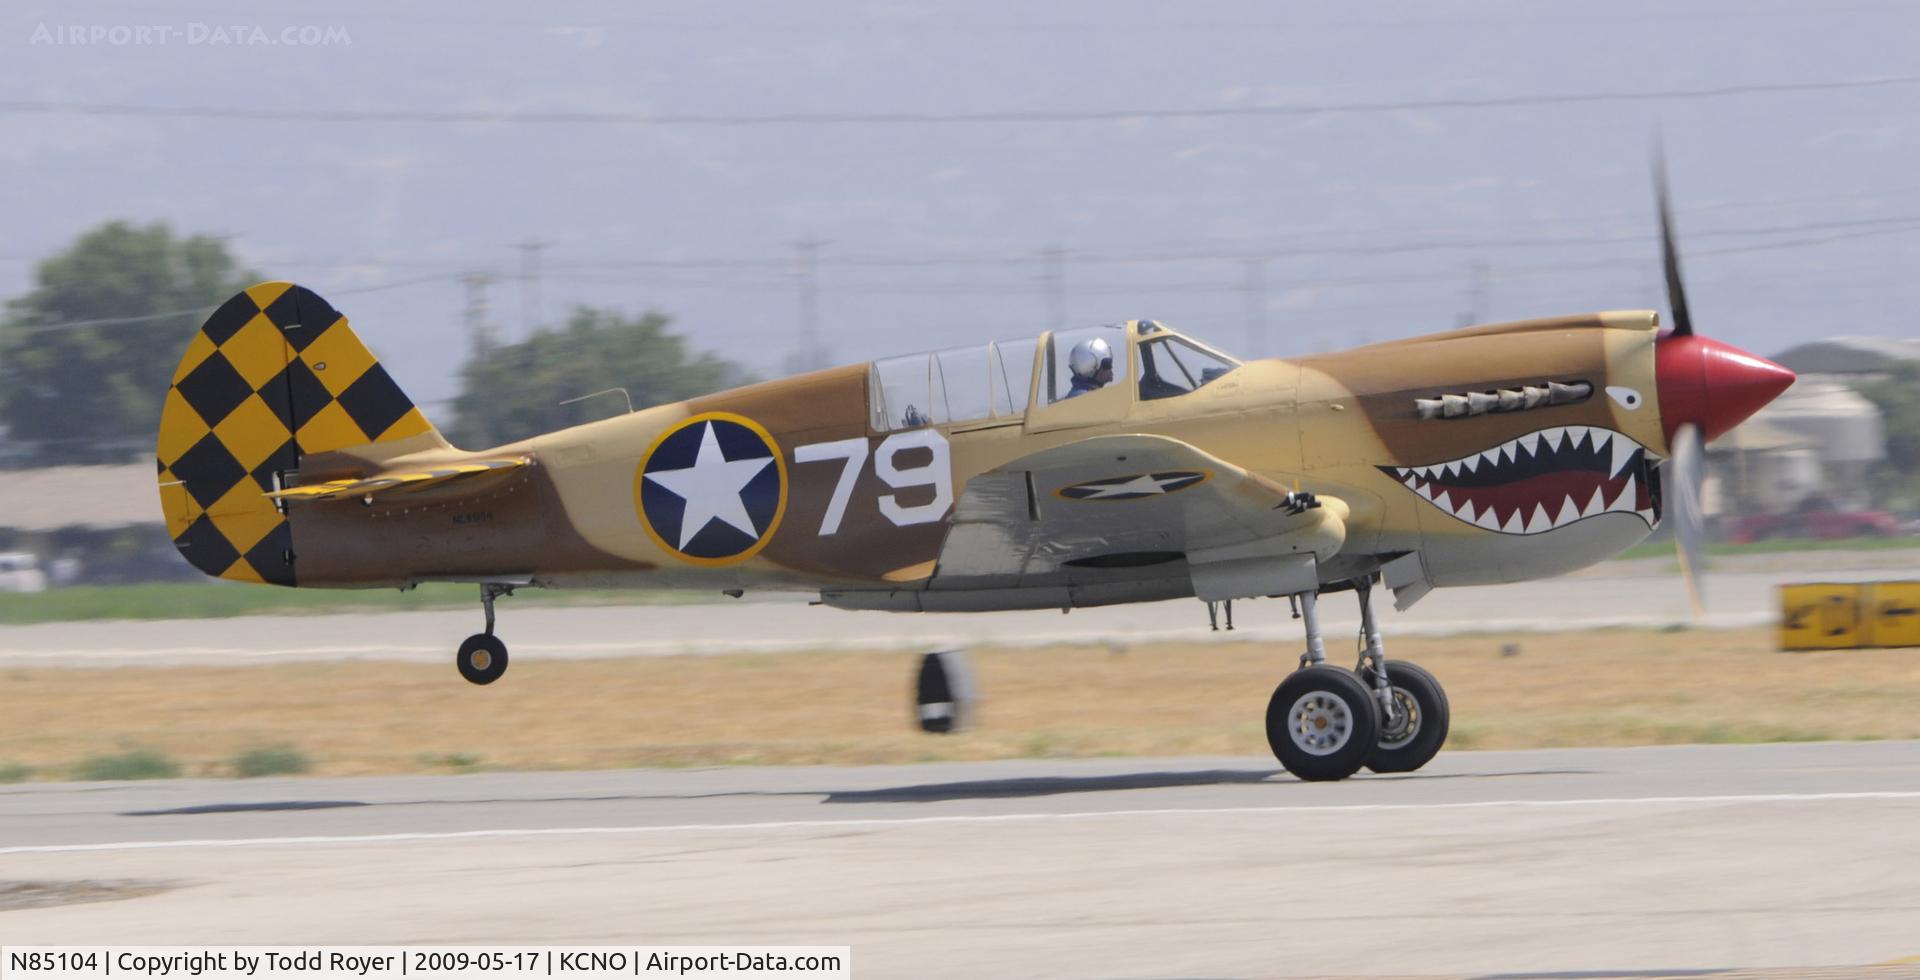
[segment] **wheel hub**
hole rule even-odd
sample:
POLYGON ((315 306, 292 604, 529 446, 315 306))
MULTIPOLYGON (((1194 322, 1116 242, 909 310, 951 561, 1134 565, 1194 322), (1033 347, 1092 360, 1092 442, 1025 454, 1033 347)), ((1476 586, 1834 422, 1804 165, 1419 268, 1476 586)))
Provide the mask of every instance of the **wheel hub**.
POLYGON ((1379 741, 1381 747, 1390 749, 1402 747, 1410 742, 1420 731, 1422 719, 1417 701, 1407 690, 1396 686, 1391 689, 1391 711, 1383 721, 1379 741))
POLYGON ((490 668, 492 659, 490 652, 484 649, 474 650, 470 658, 472 666, 477 670, 484 671, 490 668))
POLYGON ((1322 756, 1336 752, 1348 742, 1353 728, 1353 719, 1349 706, 1341 699, 1327 692, 1315 691, 1303 695, 1294 702, 1288 714, 1290 737, 1296 746, 1311 755, 1322 756))

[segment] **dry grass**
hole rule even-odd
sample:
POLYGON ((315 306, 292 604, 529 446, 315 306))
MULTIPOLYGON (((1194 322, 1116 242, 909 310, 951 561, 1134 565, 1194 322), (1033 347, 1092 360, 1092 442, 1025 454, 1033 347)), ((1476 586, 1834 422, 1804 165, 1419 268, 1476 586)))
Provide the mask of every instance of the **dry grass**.
MULTIPOLYGON (((447 666, 352 662, 222 668, 16 669, 0 672, 0 766, 31 767, 36 778, 70 778, 79 760, 138 747, 164 753, 191 775, 230 775, 233 758, 265 744, 297 746, 318 774, 771 763, 869 763, 1046 756, 1266 753, 1261 721, 1267 696, 1296 654, 1249 644, 974 650, 974 667, 987 702, 977 731, 933 738, 910 728, 909 681, 915 658, 901 654, 839 653, 522 662, 491 688, 472 688, 447 666)), ((1777 653, 1768 630, 1652 633, 1622 630, 1564 634, 1404 639, 1390 644, 1390 654, 1427 665, 1446 683, 1454 706, 1453 748, 1472 748, 1920 737, 1920 651, 1777 653)))

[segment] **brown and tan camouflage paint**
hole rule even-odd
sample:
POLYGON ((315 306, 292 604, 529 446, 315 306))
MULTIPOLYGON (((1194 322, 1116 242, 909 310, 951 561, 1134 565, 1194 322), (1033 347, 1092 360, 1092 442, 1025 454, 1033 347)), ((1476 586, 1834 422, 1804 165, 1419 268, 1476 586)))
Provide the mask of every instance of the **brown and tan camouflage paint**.
MULTIPOLYGON (((336 450, 303 461, 301 482, 515 455, 530 460, 524 468, 391 498, 294 503, 290 512, 300 585, 394 585, 421 580, 528 576, 544 584, 622 584, 697 588, 906 586, 932 576, 946 530, 945 521, 897 526, 883 517, 877 502, 887 493, 909 506, 932 498, 930 488, 894 490, 877 477, 871 453, 888 434, 870 430, 867 366, 858 364, 660 406, 479 452, 452 449, 435 437, 386 445, 377 455, 336 450), (696 562, 679 555, 648 532, 634 492, 639 462, 664 434, 690 419, 714 411, 746 418, 765 430, 785 466, 786 496, 777 527, 758 550, 740 561, 696 562), (795 447, 864 438, 867 449, 837 534, 820 533, 844 467, 839 461, 799 462, 795 447)), ((1340 499, 1349 510, 1344 553, 1362 557, 1421 551, 1436 581, 1503 580, 1585 564, 1645 536, 1631 515, 1606 515, 1579 533, 1505 534, 1472 527, 1424 501, 1376 467, 1423 465, 1459 457, 1548 426, 1586 425, 1623 432, 1653 452, 1663 454, 1652 355, 1654 317, 1648 313, 1615 313, 1477 327, 1300 359, 1253 361, 1188 395, 1151 401, 1135 399, 1132 343, 1116 387, 1055 405, 1030 404, 1025 417, 938 426, 948 443, 956 499, 970 478, 1040 451, 1102 434, 1156 434, 1178 439, 1280 485, 1340 499), (1419 419, 1414 399, 1548 382, 1589 382, 1594 395, 1577 404, 1453 419, 1419 419), (1631 386, 1644 397, 1631 412, 1604 394, 1609 385, 1631 386)))

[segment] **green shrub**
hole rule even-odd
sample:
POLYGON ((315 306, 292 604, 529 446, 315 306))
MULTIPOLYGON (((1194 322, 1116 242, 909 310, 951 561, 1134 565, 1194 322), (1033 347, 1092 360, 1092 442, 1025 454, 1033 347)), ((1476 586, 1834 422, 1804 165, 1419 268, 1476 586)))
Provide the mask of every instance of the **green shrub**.
POLYGON ((92 781, 104 781, 173 778, 180 774, 180 765, 163 754, 153 750, 137 749, 118 754, 89 757, 78 764, 73 771, 77 779, 92 781))
POLYGON ((307 755, 294 746, 282 744, 251 748, 237 755, 231 763, 235 775, 245 778, 304 773, 310 770, 311 762, 307 755))
POLYGON ((457 772, 468 772, 479 768, 484 761, 478 754, 464 753, 448 753, 446 754, 427 754, 419 756, 420 763, 429 766, 447 768, 457 772))
POLYGON ((34 770, 28 766, 17 764, 8 764, 0 763, 0 784, 23 782, 32 777, 34 770))

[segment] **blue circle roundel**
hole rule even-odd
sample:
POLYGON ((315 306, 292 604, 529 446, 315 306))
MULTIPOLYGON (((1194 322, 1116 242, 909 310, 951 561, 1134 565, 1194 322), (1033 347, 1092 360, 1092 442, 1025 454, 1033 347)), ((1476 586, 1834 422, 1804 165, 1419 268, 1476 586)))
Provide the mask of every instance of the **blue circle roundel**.
POLYGON ((715 412, 692 416, 663 433, 642 458, 635 479, 636 503, 645 529, 658 546, 679 558, 695 564, 720 565, 745 560, 759 551, 773 536, 783 515, 787 496, 787 473, 777 444, 765 428, 745 416, 715 412))

